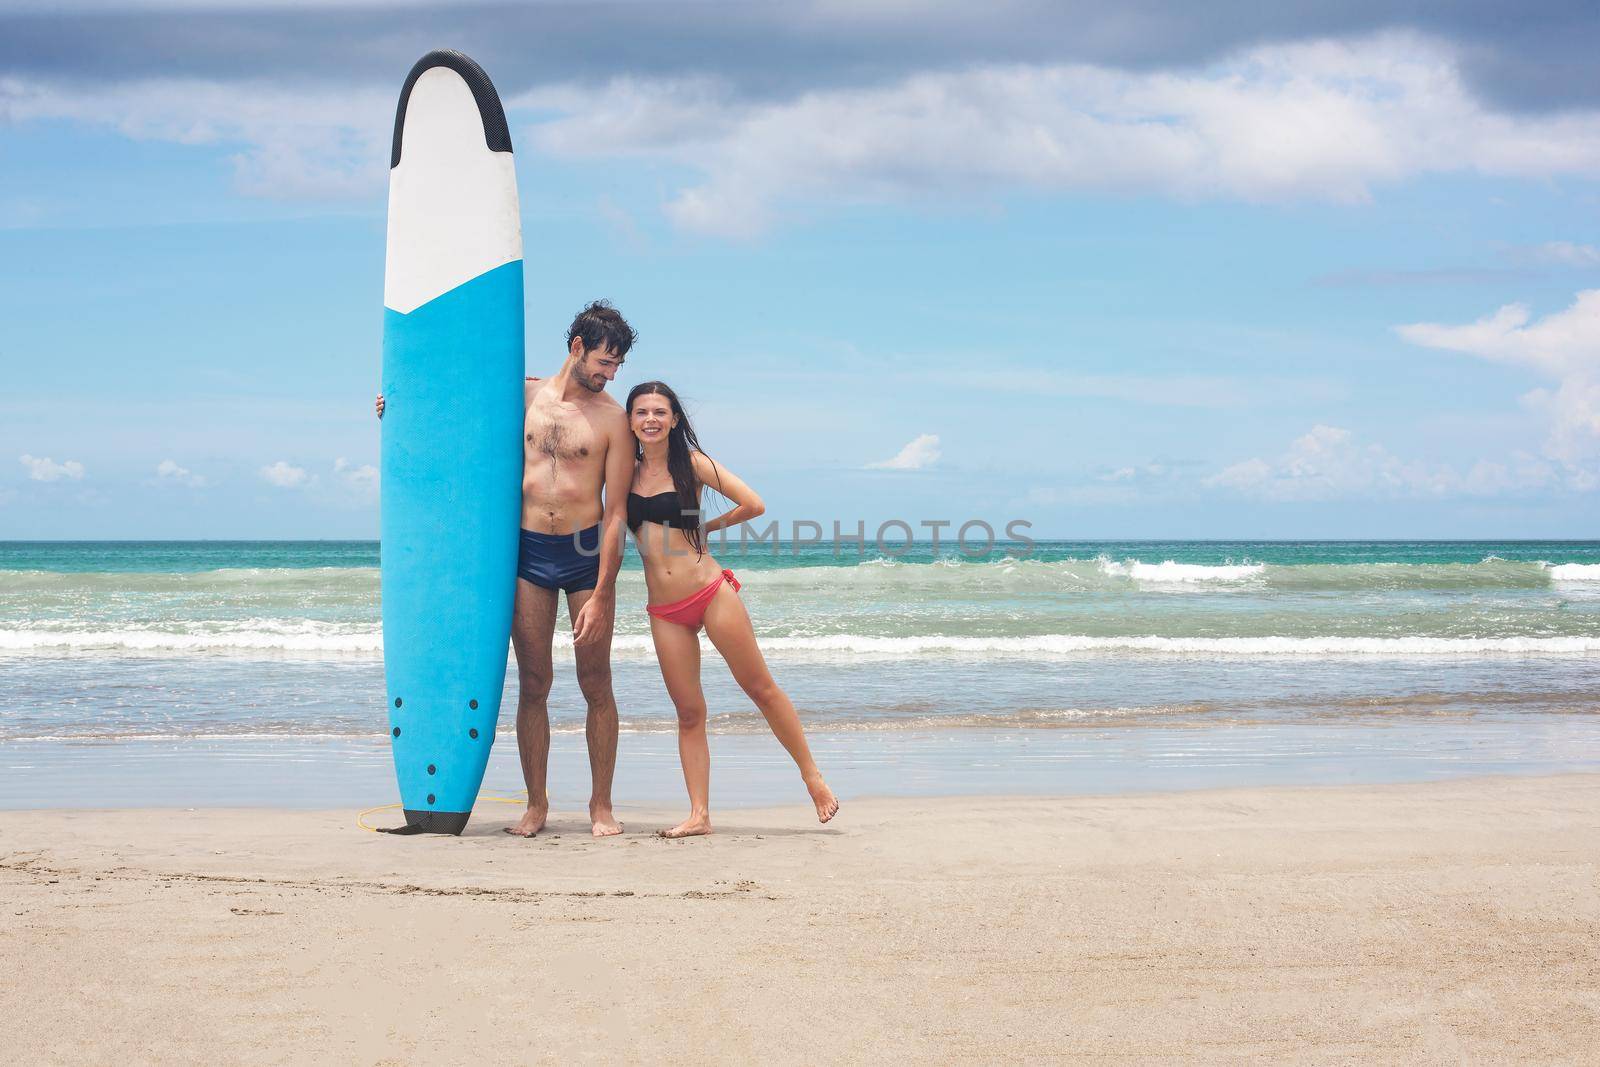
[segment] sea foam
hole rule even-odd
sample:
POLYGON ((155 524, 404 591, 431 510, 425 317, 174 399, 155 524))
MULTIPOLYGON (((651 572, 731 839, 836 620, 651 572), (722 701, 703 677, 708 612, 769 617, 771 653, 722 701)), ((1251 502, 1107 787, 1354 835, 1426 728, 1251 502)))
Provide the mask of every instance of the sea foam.
POLYGON ((1549 573, 1552 581, 1600 581, 1600 564, 1584 564, 1569 563, 1550 566, 1549 573))
MULTIPOLYGON (((1600 653, 1600 637, 1569 636, 1465 637, 1362 637, 1328 636, 1171 637, 1155 635, 1109 636, 1072 635, 981 636, 941 635, 881 636, 843 634, 818 636, 760 636, 763 652, 809 659, 899 658, 944 656, 1050 659, 1094 654, 1173 655, 1247 658, 1289 656, 1383 657, 1398 658, 1489 655, 1586 655, 1600 653)), ((98 631, 0 630, 0 653, 40 654, 100 651, 153 655, 213 654, 247 656, 254 654, 381 655, 382 633, 261 630, 197 633, 126 629, 98 631)), ((615 637, 612 647, 617 654, 650 658, 655 654, 649 635, 626 634, 615 637)), ((571 637, 558 633, 554 646, 570 653, 571 637)))
POLYGON ((1101 571, 1108 575, 1129 577, 1139 582, 1160 583, 1209 583, 1242 581, 1258 577, 1265 572, 1265 564, 1216 565, 1184 564, 1169 560, 1156 564, 1133 560, 1118 562, 1102 557, 1099 561, 1101 571))

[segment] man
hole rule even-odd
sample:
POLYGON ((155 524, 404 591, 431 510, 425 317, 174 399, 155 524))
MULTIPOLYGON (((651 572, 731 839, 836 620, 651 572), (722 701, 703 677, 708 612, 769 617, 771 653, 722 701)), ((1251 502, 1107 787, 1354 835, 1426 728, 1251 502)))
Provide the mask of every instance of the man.
MULTIPOLYGON (((615 582, 622 556, 627 497, 634 467, 634 443, 623 407, 605 393, 637 336, 619 313, 602 300, 581 310, 569 328, 567 357, 561 369, 549 379, 528 378, 525 382, 524 458, 520 547, 512 638, 520 677, 516 730, 529 803, 520 821, 505 832, 531 838, 544 827, 548 813, 546 782, 550 737, 547 700, 553 677, 552 646, 559 594, 565 592, 572 622, 578 682, 588 706, 586 733, 592 777, 590 812, 594 837, 611 836, 623 831, 613 814, 611 792, 619 728, 609 663, 615 608, 615 582)), ((385 402, 380 394, 376 408, 381 418, 385 402)))

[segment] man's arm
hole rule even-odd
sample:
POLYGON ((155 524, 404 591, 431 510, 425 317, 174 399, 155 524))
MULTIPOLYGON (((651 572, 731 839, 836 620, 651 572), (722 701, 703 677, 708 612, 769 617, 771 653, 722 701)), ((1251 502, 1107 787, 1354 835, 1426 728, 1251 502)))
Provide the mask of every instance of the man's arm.
POLYGON ((603 588, 609 596, 614 596, 616 579, 622 558, 627 496, 630 490, 635 465, 633 440, 625 414, 619 409, 608 414, 608 446, 605 467, 604 498, 602 518, 601 547, 598 588, 603 588))
POLYGON ((633 439, 624 413, 619 409, 607 412, 607 449, 604 477, 604 498, 601 528, 598 578, 594 593, 574 621, 574 642, 581 643, 597 639, 609 630, 615 607, 615 583, 622 557, 627 495, 630 490, 634 465, 633 439))

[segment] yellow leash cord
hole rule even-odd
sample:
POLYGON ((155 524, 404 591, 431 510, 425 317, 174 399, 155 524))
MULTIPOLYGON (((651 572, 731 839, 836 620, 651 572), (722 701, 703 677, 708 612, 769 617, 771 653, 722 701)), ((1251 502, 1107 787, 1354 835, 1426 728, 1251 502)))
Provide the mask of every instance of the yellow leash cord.
MULTIPOLYGON (((403 802, 398 802, 372 807, 361 811, 356 817, 357 826, 366 831, 376 833, 380 832, 379 828, 368 825, 365 821, 365 816, 379 811, 399 809, 403 807, 403 802)), ((522 790, 508 796, 504 795, 480 794, 478 800, 517 804, 526 806, 527 790, 522 790)), ((548 789, 545 795, 548 802, 548 789)))

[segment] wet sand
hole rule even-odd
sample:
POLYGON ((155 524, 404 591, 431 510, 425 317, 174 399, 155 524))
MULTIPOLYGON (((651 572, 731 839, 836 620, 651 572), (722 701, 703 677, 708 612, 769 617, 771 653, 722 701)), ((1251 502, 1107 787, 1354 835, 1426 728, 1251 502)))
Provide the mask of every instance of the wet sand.
POLYGON ((668 843, 648 834, 680 817, 676 810, 624 810, 625 836, 596 842, 578 812, 557 813, 548 832, 530 843, 500 833, 517 809, 486 803, 463 838, 398 839, 361 832, 349 811, 0 811, 0 1043, 17 1063, 403 1063, 709 1060, 714 1062, 1059 1059, 1317 1062, 1511 1060, 1584 1062, 1600 1044, 1600 774, 1463 780, 1421 785, 1229 790, 1132 796, 849 800, 836 824, 819 828, 803 806, 724 812, 715 837, 668 843))

